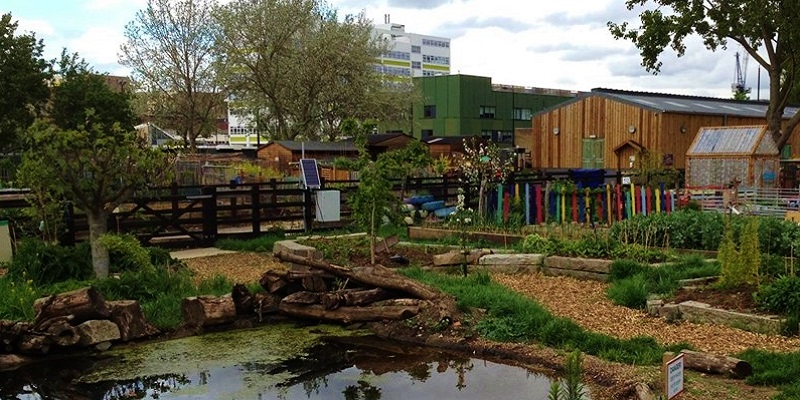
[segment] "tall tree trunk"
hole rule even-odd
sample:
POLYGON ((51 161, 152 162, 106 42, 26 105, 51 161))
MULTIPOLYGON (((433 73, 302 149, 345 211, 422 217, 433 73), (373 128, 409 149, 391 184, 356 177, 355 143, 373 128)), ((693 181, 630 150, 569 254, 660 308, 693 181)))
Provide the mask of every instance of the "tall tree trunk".
POLYGON ((108 214, 104 211, 98 212, 91 212, 87 214, 90 233, 90 242, 91 248, 93 269, 97 278, 107 278, 109 273, 109 254, 108 249, 100 244, 99 239, 103 234, 107 233, 107 220, 108 214))
POLYGON ((478 213, 482 220, 486 215, 486 206, 484 197, 487 183, 486 179, 481 179, 479 187, 478 204, 478 213))

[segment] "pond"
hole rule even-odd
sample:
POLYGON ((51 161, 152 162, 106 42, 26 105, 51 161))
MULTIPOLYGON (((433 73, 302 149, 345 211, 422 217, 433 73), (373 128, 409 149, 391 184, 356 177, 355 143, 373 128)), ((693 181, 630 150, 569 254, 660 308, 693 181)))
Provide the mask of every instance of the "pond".
POLYGON ((354 335, 331 325, 308 328, 279 324, 251 329, 214 333, 174 340, 146 343, 110 350, 99 356, 55 360, 12 371, 0 372, 0 399, 94 399, 341 399, 349 400, 406 399, 546 399, 551 378, 521 368, 366 336, 354 335))

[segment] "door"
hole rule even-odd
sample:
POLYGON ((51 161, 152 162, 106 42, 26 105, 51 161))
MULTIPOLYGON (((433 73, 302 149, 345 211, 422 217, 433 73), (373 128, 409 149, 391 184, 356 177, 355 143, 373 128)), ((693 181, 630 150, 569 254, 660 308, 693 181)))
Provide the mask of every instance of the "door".
POLYGON ((595 168, 600 169, 604 168, 604 138, 587 138, 583 139, 582 158, 582 168, 595 168))

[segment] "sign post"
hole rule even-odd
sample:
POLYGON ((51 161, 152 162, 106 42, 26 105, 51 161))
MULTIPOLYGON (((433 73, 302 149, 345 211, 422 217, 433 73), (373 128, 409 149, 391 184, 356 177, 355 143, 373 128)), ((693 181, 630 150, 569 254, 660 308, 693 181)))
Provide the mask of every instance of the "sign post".
POLYGON ((662 356, 663 370, 666 398, 670 400, 677 397, 684 389, 684 354, 680 354, 676 356, 671 352, 667 352, 662 356))

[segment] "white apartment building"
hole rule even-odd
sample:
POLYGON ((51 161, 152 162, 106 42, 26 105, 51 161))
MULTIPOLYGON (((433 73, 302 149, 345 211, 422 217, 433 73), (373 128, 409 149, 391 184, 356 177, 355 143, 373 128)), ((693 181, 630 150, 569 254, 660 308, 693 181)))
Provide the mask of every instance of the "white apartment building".
POLYGON ((450 73, 450 39, 446 38, 405 32, 405 25, 391 23, 387 13, 383 24, 375 24, 374 33, 381 36, 389 41, 389 52, 381 56, 375 67, 377 71, 389 75, 414 77, 427 76, 446 75, 450 73))

